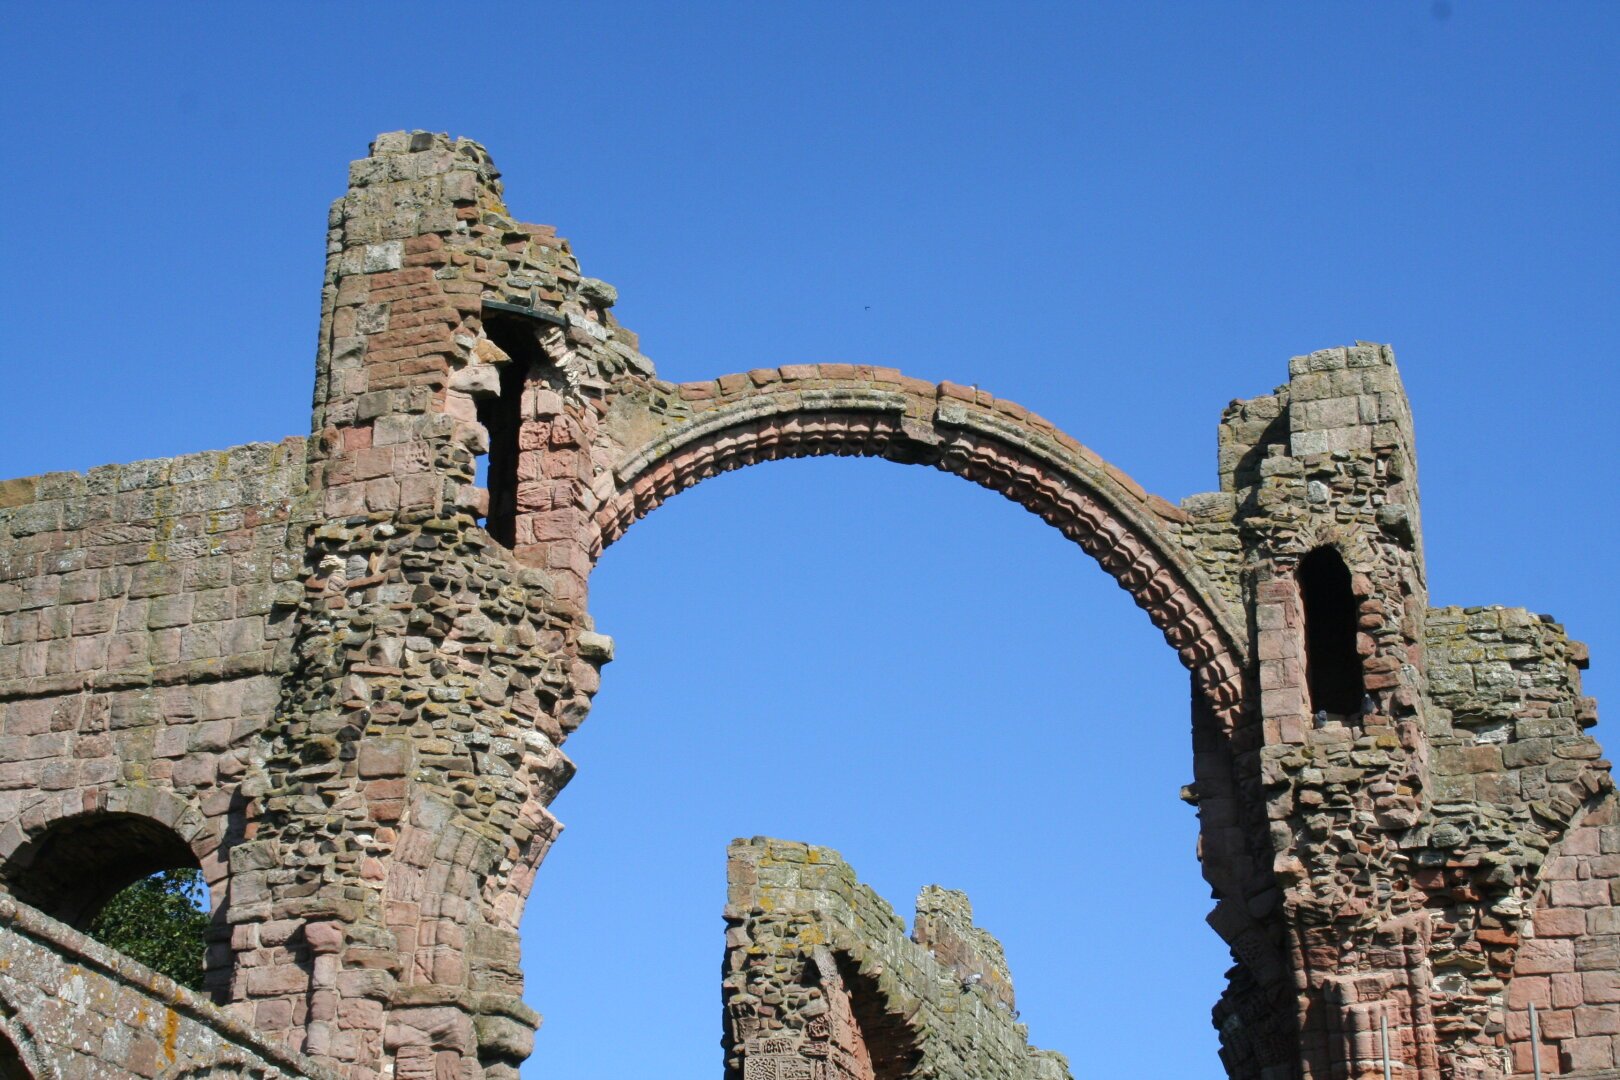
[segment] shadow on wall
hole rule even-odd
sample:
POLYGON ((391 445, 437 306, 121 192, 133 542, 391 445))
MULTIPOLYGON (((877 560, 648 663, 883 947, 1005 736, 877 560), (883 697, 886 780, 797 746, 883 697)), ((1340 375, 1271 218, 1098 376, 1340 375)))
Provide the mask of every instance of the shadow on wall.
POLYGON ((0 1032, 0 1080, 33 1080, 23 1063, 18 1049, 2 1030, 0 1032))

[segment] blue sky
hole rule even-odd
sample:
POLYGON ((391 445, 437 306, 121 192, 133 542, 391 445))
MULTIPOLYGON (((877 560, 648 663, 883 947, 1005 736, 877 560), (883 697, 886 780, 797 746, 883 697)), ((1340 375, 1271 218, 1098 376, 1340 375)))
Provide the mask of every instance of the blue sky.
MULTIPOLYGON (((0 476, 74 469, 306 431, 327 205, 375 132, 420 127, 481 139, 505 172, 514 213, 560 227, 590 272, 619 286, 619 312, 667 377, 678 381, 781 362, 852 359, 980 385, 1037 410, 1170 499, 1213 487, 1216 418, 1228 399, 1270 391, 1293 354, 1361 339, 1394 343, 1416 415, 1433 602, 1523 604, 1555 614, 1594 649, 1589 691, 1615 700, 1617 281, 1620 258, 1620 6, 1454 3, 554 5, 12 5, 0 53, 7 144, 0 291, 7 412, 0 476)), ((1201 919, 1209 904, 1192 855, 1196 822, 1174 793, 1190 777, 1185 676, 1143 616, 1075 547, 1011 504, 949 476, 884 462, 795 462, 728 475, 663 507, 605 555, 592 587, 595 618, 620 644, 592 717, 568 747, 581 772, 554 807, 570 828, 541 871, 524 930, 530 1001, 548 1017, 526 1076, 716 1076, 724 844, 762 832, 835 845, 904 912, 924 882, 966 888, 1007 949, 1034 1042, 1070 1053, 1080 1075, 1219 1076, 1207 1017, 1228 961, 1201 919)))

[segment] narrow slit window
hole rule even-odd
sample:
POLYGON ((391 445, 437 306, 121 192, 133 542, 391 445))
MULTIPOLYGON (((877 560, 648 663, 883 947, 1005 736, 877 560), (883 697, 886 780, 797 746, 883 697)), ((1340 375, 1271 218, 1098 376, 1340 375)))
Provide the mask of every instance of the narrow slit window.
POLYGON ((521 403, 525 382, 541 353, 530 329, 511 320, 490 319, 485 327, 490 339, 512 359, 500 369, 500 395, 479 399, 478 420, 489 436, 488 457, 477 464, 475 482, 488 491, 488 511, 483 525, 493 539, 510 549, 516 542, 517 494, 519 455, 519 433, 522 421, 521 403))
POLYGON ((1344 716, 1360 713, 1364 692, 1361 658, 1357 649, 1358 602, 1352 587, 1350 571, 1336 550, 1325 547, 1313 550, 1299 563, 1298 578, 1305 615, 1305 670, 1312 711, 1344 716))

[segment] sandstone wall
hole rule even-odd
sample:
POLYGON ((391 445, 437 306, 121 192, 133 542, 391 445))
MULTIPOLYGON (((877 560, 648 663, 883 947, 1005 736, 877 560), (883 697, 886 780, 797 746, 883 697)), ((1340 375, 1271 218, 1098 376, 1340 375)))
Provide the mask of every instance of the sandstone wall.
MULTIPOLYGON (((48 909, 67 903, 68 876, 116 874, 117 830, 68 858, 75 866, 35 864, 35 842, 53 825, 82 814, 125 815, 148 820, 179 835, 206 873, 217 906, 223 905, 227 870, 221 847, 243 827, 232 793, 277 705, 299 598, 304 533, 313 515, 305 487, 304 440, 289 441, 10 481, 0 485, 0 854, 8 886, 48 909)), ((222 987, 227 958, 221 944, 212 957, 216 986, 222 987)))

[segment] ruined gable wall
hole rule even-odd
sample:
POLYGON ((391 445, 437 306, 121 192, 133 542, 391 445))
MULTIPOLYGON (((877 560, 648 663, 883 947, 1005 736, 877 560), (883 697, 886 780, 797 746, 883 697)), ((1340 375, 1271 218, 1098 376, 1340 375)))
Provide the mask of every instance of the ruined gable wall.
POLYGON ((592 561, 587 536, 591 436, 602 420, 606 379, 645 364, 607 314, 612 288, 585 278, 554 229, 512 221, 502 202, 498 173, 476 142, 399 131, 378 138, 369 157, 352 165, 349 192, 332 207, 309 476, 323 520, 311 533, 293 658, 262 765, 243 779, 249 837, 232 851, 232 882, 252 900, 232 906, 236 1015, 335 1065, 348 1077, 514 1076, 539 1019, 522 1001, 516 924, 536 867, 560 826, 545 807, 574 771, 558 746, 584 717, 612 642, 591 632, 583 586, 592 561), (490 492, 475 485, 476 458, 490 449, 478 407, 501 394, 509 357, 485 330, 496 316, 542 357, 506 394, 517 396, 520 506, 511 551, 481 527, 490 492))
POLYGON ((736 1080, 893 1080, 914 1074, 950 1080, 1068 1080, 1068 1065, 1062 1055, 1032 1048, 1011 1004, 1011 986, 998 942, 972 924, 965 896, 927 889, 919 902, 919 937, 907 938, 903 922, 883 899, 856 879, 854 872, 831 848, 759 838, 734 841, 728 852, 727 953, 723 990, 727 1076, 736 1080))
POLYGON ((1600 746, 1584 731, 1596 723, 1596 702, 1582 694, 1580 672, 1588 663, 1587 649, 1551 619, 1519 608, 1431 608, 1428 623, 1434 815, 1413 873, 1437 912, 1435 978, 1442 989, 1472 1003, 1456 1017, 1463 1032, 1512 1051, 1507 1067, 1522 1072, 1530 1069, 1529 1004, 1538 1006, 1543 1067, 1552 1074, 1620 1065, 1620 842, 1614 794, 1600 746))

